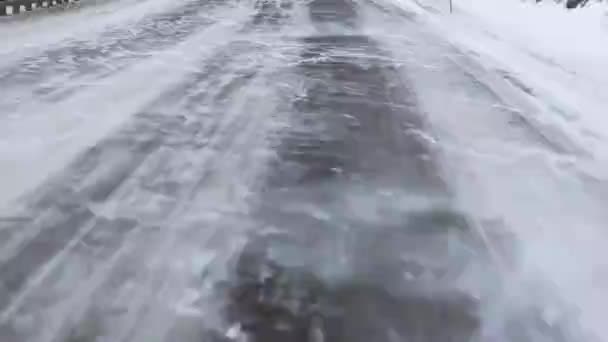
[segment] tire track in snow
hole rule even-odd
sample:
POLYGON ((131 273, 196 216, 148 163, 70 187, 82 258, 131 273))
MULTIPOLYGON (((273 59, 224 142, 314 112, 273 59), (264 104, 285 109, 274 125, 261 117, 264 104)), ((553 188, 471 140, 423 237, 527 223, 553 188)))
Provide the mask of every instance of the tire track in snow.
POLYGON ((274 226, 307 252, 315 250, 319 265, 349 256, 356 272, 384 283, 362 288, 355 282, 329 295, 349 312, 337 321, 353 329, 371 327, 357 335, 337 324, 327 330, 331 337, 353 340, 381 336, 392 341, 398 333, 463 341, 479 324, 469 311, 474 306, 457 294, 457 300, 429 299, 418 294, 397 297, 384 290, 403 283, 428 290, 443 290, 451 276, 450 239, 444 231, 466 225, 466 217, 442 208, 423 208, 422 213, 400 212, 398 188, 408 198, 427 191, 443 197, 447 191, 427 141, 421 137, 426 127, 407 84, 401 80, 395 63, 373 38, 359 31, 364 25, 357 2, 317 0, 308 3, 310 21, 318 30, 340 27, 342 32, 329 31, 301 39, 300 61, 288 73, 278 64, 294 65, 292 57, 278 56, 275 50, 290 42, 276 42, 291 19, 288 6, 262 7, 245 28, 255 28, 256 34, 229 37, 230 42, 209 60, 201 59, 201 70, 163 95, 119 131, 83 153, 57 178, 31 196, 25 222, 10 222, 6 235, 21 227, 28 235, 7 241, 15 246, 0 265, 0 275, 20 274, 20 279, 12 284, 0 331, 7 342, 97 340, 147 342, 151 340, 194 341, 210 337, 193 324, 205 314, 205 290, 201 269, 220 268, 242 241, 227 241, 261 225, 265 229, 252 232, 252 238, 280 244, 279 238, 264 236, 266 226, 274 226), (289 117, 293 126, 281 132, 275 167, 267 174, 268 138, 276 133, 270 121, 282 114, 289 117), (282 82, 303 92, 289 101, 292 113, 277 113, 282 101, 275 94, 282 82), (182 317, 174 305, 186 296, 196 316, 182 317), (250 222, 250 197, 262 201, 254 210, 256 222, 250 222), (356 312, 371 307, 374 318, 365 320, 356 312), (37 245, 46 246, 41 256, 30 255, 37 245), (389 209, 376 217, 379 207, 371 198, 389 209), (28 220, 42 222, 41 227, 28 227, 28 220), (46 215, 60 223, 46 226, 46 215), (42 256, 54 255, 47 263, 41 263, 42 256), (393 336, 383 335, 388 325, 393 336), (334 253, 328 256, 318 244, 334 253), (435 283, 422 279, 430 274, 435 283), (420 232, 421 225, 433 231, 420 232), (260 184, 266 174, 268 183, 260 184))
MULTIPOLYGON (((204 220, 198 224, 209 227, 198 232, 189 227, 179 232, 172 243, 187 249, 190 241, 197 241, 192 252, 182 257, 183 263, 190 264, 202 250, 208 259, 203 269, 198 268, 189 274, 171 269, 161 254, 155 263, 161 268, 154 273, 162 279, 147 280, 147 294, 140 297, 133 305, 137 310, 131 317, 132 326, 129 332, 117 340, 146 342, 152 339, 164 341, 193 341, 210 338, 205 328, 188 326, 193 317, 180 315, 174 306, 183 297, 189 298, 188 293, 197 293, 190 302, 191 310, 195 310, 206 317, 219 314, 210 310, 205 301, 199 301, 207 295, 204 290, 205 285, 200 272, 208 273, 208 269, 217 268, 223 269, 240 243, 239 236, 243 234, 243 226, 248 226, 248 215, 238 203, 243 200, 247 201, 249 195, 256 187, 264 168, 266 156, 257 154, 255 146, 267 144, 265 134, 260 133, 268 130, 267 125, 271 122, 267 116, 276 111, 276 104, 272 99, 275 91, 270 82, 275 76, 281 79, 275 67, 290 58, 272 51, 278 48, 261 42, 253 44, 236 41, 235 48, 250 47, 241 54, 232 52, 230 59, 244 60, 232 62, 237 66, 227 74, 234 75, 246 75, 244 79, 230 79, 209 97, 222 106, 226 105, 232 124, 221 126, 216 136, 228 138, 209 144, 215 150, 214 159, 208 162, 210 174, 193 187, 194 201, 201 204, 201 209, 220 210, 215 224, 205 224, 204 220), (253 55, 259 56, 259 65, 252 67, 245 62, 253 55), (236 213, 247 221, 236 220, 237 227, 230 225, 236 213), (243 66, 248 66, 250 71, 240 72, 243 66), (254 117, 248 108, 256 108, 254 117), (238 170, 250 169, 245 175, 238 170), (181 330, 176 327, 190 327, 186 330, 181 330), (240 181, 235 182, 234 177, 240 177, 240 181), (220 204, 208 204, 219 200, 220 204), (231 204, 224 208, 223 202, 231 204), (259 91, 265 88, 271 91, 259 91), (158 293, 164 294, 159 299, 158 293), (212 227, 219 225, 225 228, 212 227)), ((257 22, 271 30, 277 30, 276 22, 257 22)), ((278 36, 265 36, 271 42, 278 36)), ((254 23, 260 17, 256 13, 254 23)), ((213 89, 213 87, 205 87, 201 89, 213 89)), ((260 30, 266 29, 261 25, 260 30)))
MULTIPOLYGON (((403 69, 411 75, 421 103, 429 113, 428 117, 437 134, 436 146, 446 168, 446 180, 451 181, 458 201, 470 217, 471 223, 491 253, 495 263, 492 267, 500 270, 491 284, 493 291, 484 295, 483 286, 488 286, 488 278, 472 279, 472 288, 481 295, 482 329, 479 340, 532 341, 542 340, 553 341, 580 340, 569 336, 570 322, 544 321, 546 311, 560 310, 561 304, 543 302, 552 291, 552 283, 540 299, 532 295, 522 302, 513 300, 512 294, 529 291, 528 286, 538 286, 537 279, 525 279, 526 286, 512 280, 522 281, 518 265, 521 248, 525 248, 526 241, 520 241, 516 233, 519 226, 528 227, 529 222, 520 221, 522 212, 513 212, 513 199, 525 199, 526 195, 510 196, 521 191, 535 198, 538 183, 544 184, 545 180, 536 177, 554 177, 551 173, 543 175, 536 171, 537 163, 527 156, 539 155, 563 158, 582 151, 568 139, 560 139, 558 134, 553 134, 551 127, 543 127, 542 122, 536 122, 538 111, 525 97, 528 90, 508 83, 501 74, 458 50, 450 43, 417 23, 392 22, 388 16, 374 18, 387 24, 376 31, 380 39, 404 60, 403 69), (516 169, 518 176, 501 179, 502 170, 516 169), (393 33, 404 29, 411 33, 405 38, 393 33), (503 204, 501 197, 508 193, 503 204)), ((547 201, 556 200, 551 189, 547 201)), ((544 202, 538 209, 543 210, 544 202)), ((552 186, 558 183, 548 182, 552 186)))
MULTIPOLYGON (((24 298, 16 295, 21 291, 28 292, 31 287, 22 288, 30 281, 34 281, 34 287, 40 278, 36 273, 45 274, 46 266, 58 264, 62 257, 54 258, 43 267, 41 263, 48 257, 57 252, 61 253, 72 248, 80 240, 70 235, 82 227, 82 234, 86 235, 90 228, 83 226, 84 222, 92 220, 95 215, 90 208, 96 202, 106 202, 141 165, 146 158, 161 145, 163 129, 166 122, 160 121, 146 131, 142 126, 143 132, 137 132, 132 136, 125 134, 111 137, 86 152, 70 166, 63 176, 51 181, 48 185, 39 190, 39 194, 32 197, 29 202, 29 216, 35 217, 39 224, 35 227, 23 222, 2 231, 11 234, 2 249, 3 262, 0 268, 3 275, 3 282, 8 282, 6 291, 1 294, 3 299, 3 318, 8 317, 18 303, 6 307, 13 300, 20 301, 24 298), (40 245, 46 248, 37 253, 40 245)), ((141 121, 146 121, 145 115, 141 121)))
MULTIPOLYGON (((129 228, 137 233, 124 233, 128 236, 142 234, 142 225, 163 223, 172 227, 171 219, 187 210, 190 202, 195 201, 198 194, 225 177, 213 176, 226 173, 242 163, 231 150, 253 148, 250 140, 258 134, 255 128, 266 125, 267 120, 242 117, 250 100, 237 100, 234 95, 242 88, 255 89, 248 85, 262 66, 259 62, 268 63, 269 58, 249 58, 250 54, 264 52, 254 44, 242 42, 228 44, 224 51, 205 63, 201 71, 190 80, 161 96, 156 109, 137 115, 127 127, 86 152, 65 171, 65 176, 53 181, 30 200, 30 208, 44 212, 64 202, 77 202, 94 212, 98 220, 103 220, 104 212, 115 206, 129 208, 117 219, 133 223, 137 228, 129 228), (146 217, 138 201, 152 196, 156 189, 169 203, 161 218, 146 217), (162 171, 162 165, 179 165, 183 164, 183 172, 169 169, 169 174, 162 171), (237 137, 237 131, 250 133, 238 135, 236 146, 229 141, 237 137), (226 56, 230 56, 231 63, 226 63, 226 56), (129 219, 129 211, 136 216, 129 219)), ((43 294, 45 289, 59 287, 52 275, 45 279, 32 290, 33 299, 23 298, 24 304, 5 312, 5 318, 12 322, 35 311, 45 312, 41 319, 51 321, 50 332, 38 332, 41 339, 60 336, 69 337, 73 321, 90 316, 87 298, 112 298, 111 293, 121 293, 114 283, 128 284, 127 279, 116 281, 115 277, 125 273, 120 270, 124 257, 114 255, 110 264, 92 263, 85 267, 96 270, 82 276, 84 286, 73 297, 64 292, 62 300, 50 300, 43 294), (73 310, 76 315, 62 318, 64 313, 73 310)), ((77 273, 82 263, 69 263, 76 258, 74 249, 99 227, 83 228, 82 238, 75 236, 64 254, 51 262, 60 269, 62 274, 77 273)), ((162 230, 152 234, 163 245, 161 255, 175 244, 176 234, 162 230)), ((145 265, 145 257, 157 251, 142 247, 132 254, 127 251, 133 260, 128 265, 145 265)), ((146 310, 146 296, 133 297, 132 309, 146 310)), ((134 278, 155 289, 146 274, 132 274, 134 278)), ((16 267, 26 272, 38 268, 33 264, 24 269, 8 259, 5 267, 16 267)), ((27 248, 21 253, 31 253, 28 247, 37 243, 37 234, 30 241, 24 240, 27 248)), ((250 89, 248 98, 258 101, 260 96, 250 89)), ((130 335, 133 327, 126 326, 122 333, 124 338, 130 335)), ((157 267, 165 267, 166 260, 157 257, 157 267)), ((82 225, 74 224, 69 229, 76 229, 82 225)), ((9 324, 4 331, 12 331, 9 324)), ((158 277, 155 270, 150 276, 158 277)), ((137 325, 137 319, 130 324, 137 325)))

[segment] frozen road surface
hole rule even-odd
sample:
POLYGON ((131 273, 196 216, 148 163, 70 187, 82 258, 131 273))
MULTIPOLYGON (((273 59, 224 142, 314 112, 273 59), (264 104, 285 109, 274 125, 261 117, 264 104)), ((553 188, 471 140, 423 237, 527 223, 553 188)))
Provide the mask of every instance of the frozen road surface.
POLYGON ((589 224, 606 219, 598 204, 604 193, 592 177, 573 171, 573 160, 586 154, 584 148, 555 127, 540 122, 528 88, 507 72, 487 70, 476 63, 474 55, 453 46, 406 9, 384 0, 237 1, 233 0, 146 0, 102 1, 89 5, 83 0, 81 8, 0 21, 0 202, 0 342, 192 342, 196 341, 309 342, 502 342, 579 341, 579 327, 570 304, 545 260, 556 260, 564 269, 571 266, 559 251, 561 232, 539 239, 543 224, 570 224, 583 215, 589 224))

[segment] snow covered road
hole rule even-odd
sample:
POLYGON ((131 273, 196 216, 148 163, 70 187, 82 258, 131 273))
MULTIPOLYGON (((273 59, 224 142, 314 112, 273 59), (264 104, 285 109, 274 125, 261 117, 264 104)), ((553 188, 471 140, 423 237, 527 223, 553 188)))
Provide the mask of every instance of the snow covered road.
POLYGON ((529 262, 531 247, 543 258, 552 258, 561 239, 545 246, 518 231, 538 224, 537 215, 557 215, 544 219, 574 223, 584 216, 591 225, 606 221, 601 209, 602 191, 587 193, 588 180, 566 166, 567 178, 552 169, 587 155, 585 147, 557 128, 537 121, 539 109, 525 91, 444 40, 408 9, 382 0, 240 1, 221 0, 141 1, 108 1, 57 15, 0 22, 0 34, 9 37, 0 54, 0 342, 95 341, 121 342, 241 340, 246 335, 256 341, 578 341, 582 335, 567 303, 547 268, 529 262), (566 216, 555 214, 567 206, 566 216))

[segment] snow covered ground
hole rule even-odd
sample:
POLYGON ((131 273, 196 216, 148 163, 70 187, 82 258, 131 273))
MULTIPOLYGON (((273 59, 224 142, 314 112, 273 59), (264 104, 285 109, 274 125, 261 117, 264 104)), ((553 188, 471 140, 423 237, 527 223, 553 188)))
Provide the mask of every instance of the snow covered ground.
POLYGON ((605 115, 608 102, 608 7, 603 4, 590 3, 588 7, 571 11, 566 10, 561 6, 548 1, 537 5, 534 1, 472 0, 454 0, 454 13, 450 14, 448 0, 394 0, 416 10, 439 27, 446 37, 461 47, 479 53, 478 60, 484 62, 487 68, 509 72, 516 86, 523 86, 534 92, 533 96, 546 103, 546 110, 554 115, 542 119, 560 121, 567 125, 572 138, 580 141, 590 153, 604 155, 606 151, 606 133, 601 126, 606 123, 605 115))
MULTIPOLYGON (((502 99, 509 93, 509 109, 519 113, 527 124, 537 127, 547 140, 562 146, 552 151, 514 144, 483 135, 471 127, 497 114, 490 111, 472 122, 470 108, 457 111, 448 104, 449 93, 433 102, 444 102, 444 108, 428 108, 431 113, 440 112, 447 107, 466 123, 435 122, 451 134, 470 137, 443 144, 444 154, 453 160, 452 171, 460 169, 463 176, 461 196, 463 204, 479 215, 499 219, 523 240, 522 267, 518 272, 522 286, 515 285, 506 300, 515 306, 542 298, 546 293, 554 291, 578 312, 576 321, 591 335, 603 341, 608 340, 604 321, 608 298, 605 292, 608 276, 605 247, 608 242, 605 208, 607 196, 606 176, 608 169, 608 7, 594 3, 587 8, 569 11, 551 2, 537 4, 533 2, 500 0, 454 0, 454 12, 450 14, 448 0, 394 0, 400 5, 415 12, 453 44, 465 57, 454 58, 454 62, 467 67, 483 84, 490 84, 493 92, 502 99), (543 279, 544 284, 534 290, 531 279, 543 279)), ((549 322, 559 315, 547 312, 549 322)))

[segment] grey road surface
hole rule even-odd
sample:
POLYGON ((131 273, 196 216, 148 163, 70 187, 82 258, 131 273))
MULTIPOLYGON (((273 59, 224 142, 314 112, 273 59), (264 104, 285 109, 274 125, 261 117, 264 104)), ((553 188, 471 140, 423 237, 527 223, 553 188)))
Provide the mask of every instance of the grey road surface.
MULTIPOLYGON (((491 316, 493 300, 505 285, 511 240, 483 233, 477 222, 455 204, 456 192, 435 143, 437 133, 422 102, 431 94, 469 92, 477 103, 469 103, 473 117, 501 101, 456 60, 464 56, 429 31, 417 17, 387 1, 365 0, 258 1, 200 0, 166 4, 138 17, 105 26, 92 38, 80 33, 50 44, 4 52, 0 72, 0 115, 33 125, 41 138, 65 134, 66 144, 41 142, 50 145, 27 170, 52 159, 59 165, 43 172, 39 182, 26 175, 18 188, 19 167, 6 176, 7 190, 15 182, 15 198, 0 220, 0 341, 9 342, 298 341, 314 342, 403 341, 563 341, 566 333, 544 323, 533 309, 491 316), (449 66, 436 71, 425 63, 449 66)), ((492 107, 498 136, 525 141, 550 150, 560 149, 513 112, 492 107)), ((448 112, 457 113, 447 94, 432 101, 448 112)), ((11 127, 16 142, 26 145, 20 122, 11 127)), ((90 21, 119 13, 102 12, 90 21)), ((34 26, 48 18, 29 18, 34 26)), ((128 6, 143 6, 146 2, 131 2, 128 6)))

